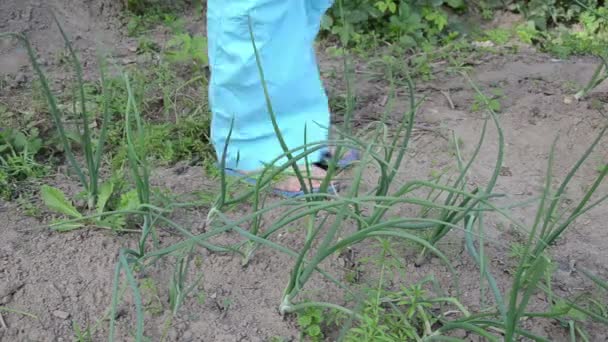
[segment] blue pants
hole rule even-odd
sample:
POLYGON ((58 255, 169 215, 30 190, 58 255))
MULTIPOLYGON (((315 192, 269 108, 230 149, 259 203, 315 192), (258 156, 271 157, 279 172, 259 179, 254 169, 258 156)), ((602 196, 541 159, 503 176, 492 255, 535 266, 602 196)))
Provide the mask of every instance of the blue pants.
MULTIPOLYGON (((226 155, 226 168, 248 171, 261 169, 283 153, 270 118, 250 36, 249 23, 250 18, 271 101, 281 133, 290 149, 297 148, 307 143, 327 141, 330 118, 327 97, 321 82, 313 45, 319 29, 322 16, 334 0, 208 0, 208 46, 211 75, 209 90, 209 98, 212 114, 211 136, 218 158, 222 157, 232 121, 235 120, 226 155)), ((281 159, 277 165, 284 163, 287 159, 281 159)), ((310 161, 317 161, 314 156, 310 156, 310 161)))

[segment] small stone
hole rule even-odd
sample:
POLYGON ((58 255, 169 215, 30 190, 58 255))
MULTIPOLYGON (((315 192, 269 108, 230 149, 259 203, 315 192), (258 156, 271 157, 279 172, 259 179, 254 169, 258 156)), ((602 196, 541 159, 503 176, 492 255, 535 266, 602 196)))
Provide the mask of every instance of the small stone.
POLYGON ((468 337, 468 333, 466 331, 462 330, 458 330, 453 333, 454 337, 462 339, 466 339, 468 337))
POLYGON ((191 340, 193 337, 193 335, 191 331, 187 331, 183 333, 182 338, 185 341, 191 340))
POLYGON ((78 297, 78 292, 75 287, 70 285, 66 289, 66 293, 68 297, 74 298, 78 297))
POLYGON ((490 48, 495 46, 495 44, 491 41, 487 40, 489 41, 476 41, 472 43, 473 46, 479 48, 490 48))
POLYGON ((83 208, 87 205, 86 200, 82 199, 77 199, 79 200, 74 201, 74 206, 75 204, 76 208, 83 208))
POLYGON ((133 64, 137 62, 138 61, 134 58, 124 58, 122 61, 122 62, 124 65, 133 64))
POLYGON ((57 310, 53 312, 53 315, 58 318, 65 320, 69 318, 70 314, 64 311, 58 310, 57 310))
POLYGON ((500 170, 500 175, 504 177, 509 177, 513 175, 512 172, 509 167, 502 166, 500 170))
POLYGON ((178 332, 174 329, 170 329, 168 332, 167 336, 169 341, 178 341, 178 332))
POLYGON ((21 72, 19 72, 15 77, 15 82, 20 85, 21 84, 25 83, 27 80, 25 73, 21 72))

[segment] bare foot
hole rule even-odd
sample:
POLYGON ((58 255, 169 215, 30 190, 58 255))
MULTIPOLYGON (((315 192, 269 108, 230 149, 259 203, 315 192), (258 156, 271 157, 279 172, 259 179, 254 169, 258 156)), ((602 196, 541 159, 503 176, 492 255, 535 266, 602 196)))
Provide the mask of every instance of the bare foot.
MULTIPOLYGON (((306 168, 307 167, 301 167, 302 175, 309 191, 311 190, 310 187, 311 183, 313 188, 318 188, 321 184, 326 175, 326 171, 316 166, 310 166, 310 176, 306 168)), ((297 192, 302 190, 301 184, 298 179, 295 175, 291 175, 283 179, 273 186, 278 190, 292 192, 297 192)))
MULTIPOLYGON (((310 185, 311 183, 313 188, 318 188, 321 184, 326 175, 326 171, 319 167, 310 165, 309 170, 310 168, 310 176, 305 166, 301 166, 300 169, 305 182, 308 189, 310 192, 310 185)), ((288 175, 290 176, 284 177, 273 185, 273 188, 282 191, 293 192, 297 192, 303 190, 297 176, 293 175, 288 175)), ((253 174, 257 174, 260 172, 243 172, 243 174, 251 175, 253 174)), ((287 170, 294 171, 289 169, 287 170)))

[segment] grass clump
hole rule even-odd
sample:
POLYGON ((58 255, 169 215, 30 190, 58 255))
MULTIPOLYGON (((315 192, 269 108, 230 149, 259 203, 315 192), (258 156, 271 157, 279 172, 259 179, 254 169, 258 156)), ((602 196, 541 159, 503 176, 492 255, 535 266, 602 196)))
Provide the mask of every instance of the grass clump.
MULTIPOLYGON (((207 166, 211 164, 213 150, 209 144, 209 117, 200 115, 192 115, 175 124, 156 124, 148 123, 144 125, 144 130, 146 131, 145 142, 148 149, 148 154, 149 158, 159 165, 172 165, 180 161, 188 161, 189 164, 197 164, 201 163, 207 166)), ((114 169, 119 169, 125 163, 127 152, 127 147, 119 146, 113 158, 112 164, 114 169)))
POLYGON ((5 128, 0 131, 0 198, 7 200, 17 197, 24 192, 23 188, 26 183, 46 175, 47 168, 38 162, 36 158, 42 147, 42 140, 38 135, 38 130, 33 128, 26 133, 9 128, 5 128))
POLYGON ((168 41, 165 50, 165 56, 170 63, 178 63, 189 64, 199 71, 208 66, 208 56, 203 52, 207 50, 207 38, 203 36, 191 35, 187 33, 180 33, 182 34, 177 34, 168 41))
POLYGON ((126 0, 126 11, 130 14, 127 26, 127 34, 130 36, 139 36, 147 32, 156 26, 161 25, 171 28, 175 32, 184 32, 184 21, 175 13, 184 7, 184 0, 175 1, 155 0, 126 0))

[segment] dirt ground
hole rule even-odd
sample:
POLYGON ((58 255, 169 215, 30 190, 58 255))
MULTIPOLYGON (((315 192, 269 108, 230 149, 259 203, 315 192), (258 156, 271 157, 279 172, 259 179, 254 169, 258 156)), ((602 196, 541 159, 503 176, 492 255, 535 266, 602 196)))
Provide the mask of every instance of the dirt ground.
MULTIPOLYGON (((104 231, 86 230, 63 234, 50 231, 46 221, 27 217, 15 203, 0 203, 0 305, 34 314, 37 319, 12 313, 1 313, 6 326, 0 326, 0 341, 67 341, 73 338, 73 321, 83 327, 93 325, 105 315, 110 303, 113 274, 119 248, 136 245, 137 237, 130 235, 117 236, 104 231)), ((566 105, 564 98, 573 93, 572 84, 585 84, 597 63, 589 58, 559 60, 523 47, 518 53, 492 54, 476 62, 472 77, 483 89, 500 88, 504 94, 500 118, 506 141, 505 162, 495 191, 507 195, 504 203, 525 202, 540 194, 551 143, 558 134, 554 174, 560 181, 606 123, 608 118, 593 108, 607 99, 606 88, 597 89, 590 100, 566 105)), ((205 273, 197 296, 189 297, 168 331, 167 341, 267 341, 276 336, 297 341, 298 331, 293 317, 282 318, 277 310, 293 259, 263 248, 245 269, 239 257, 200 252, 201 261, 196 271, 205 273)), ((46 6, 53 9, 82 54, 88 78, 95 75, 95 52, 97 48, 106 49, 119 61, 134 58, 132 48, 137 42, 125 36, 118 2, 110 0, 53 0, 45 2, 30 0, 3 0, 0 4, 0 31, 26 31, 51 77, 61 81, 66 72, 54 61, 63 44, 46 6)), ((452 130, 462 141, 463 155, 471 155, 483 123, 483 113, 472 111, 474 92, 463 77, 437 73, 435 80, 418 84, 418 95, 427 97, 417 116, 415 138, 407 160, 399 172, 399 182, 427 178, 431 172, 453 164, 454 158, 449 140, 452 130)), ((573 269, 582 265, 604 279, 608 278, 608 255, 603 248, 608 242, 608 207, 605 203, 577 221, 550 252, 558 265, 555 290, 561 295, 574 295, 591 288, 590 283, 573 269)), ((20 96, 33 78, 23 51, 11 44, 0 45, 0 100, 20 108, 28 108, 20 96)), ((491 267, 503 291, 508 288, 512 265, 509 259, 511 245, 522 237, 508 221, 495 217, 487 222, 486 252, 492 258, 491 267)), ((463 249, 462 234, 455 231, 439 246, 455 263, 464 304, 474 309, 479 304, 479 271, 463 249)), ((177 194, 214 188, 214 182, 206 177, 201 167, 179 167, 155 170, 154 183, 177 194)), ((358 73, 356 90, 359 100, 355 121, 360 122, 382 115, 388 84, 358 73)), ((163 260, 148 272, 158 285, 159 303, 164 309, 147 316, 146 333, 154 342, 160 340, 168 313, 166 284, 171 276, 171 260, 163 260)), ((608 160, 608 142, 605 138, 567 191, 567 196, 577 200, 597 174, 597 167, 608 160)), ((497 147, 497 131, 491 128, 478 161, 471 171, 470 184, 484 184, 494 167, 497 147)), ((420 267, 414 267, 415 252, 406 250, 403 255, 412 281, 433 272, 450 291, 450 277, 444 265, 431 261, 420 267)), ((323 279, 314 279, 306 295, 317 300, 341 298, 340 291, 323 279)), ((554 341, 567 341, 567 331, 552 323, 528 322, 528 328, 554 341)), ((134 309, 124 304, 120 312, 117 341, 130 341, 133 331, 134 309)), ((321 66, 330 93, 342 89, 338 80, 329 77, 340 61, 321 53, 321 66)), ((207 213, 203 209, 176 213, 182 224, 200 232, 207 213)), ((48 181, 69 193, 78 193, 77 182, 59 172, 48 181)), ((536 206, 530 205, 512 210, 516 218, 528 224, 533 220, 536 206)), ((296 230, 277 237, 281 243, 296 248, 302 242, 296 230)), ((204 20, 192 16, 187 19, 189 30, 204 33, 204 20)), ((589 325, 593 341, 608 341, 608 334, 602 328, 589 325)), ((344 261, 337 258, 329 260, 327 267, 340 274, 344 261)), ((408 98, 401 96, 392 112, 396 121, 408 98)), ((107 323, 102 321, 94 340, 105 340, 107 333, 107 323)), ((160 235, 165 245, 177 239, 167 230, 160 235)), ((370 251, 361 244, 352 253, 361 257, 370 251)), ((539 296, 535 305, 541 308, 546 298, 539 296)), ((608 186, 604 183, 599 193, 606 193, 608 186)), ((153 33, 162 39, 163 30, 153 33)), ((371 171, 366 181, 373 182, 371 171)), ((361 277, 371 277, 373 270, 361 277)), ((223 239, 238 239, 229 235, 223 239)))

